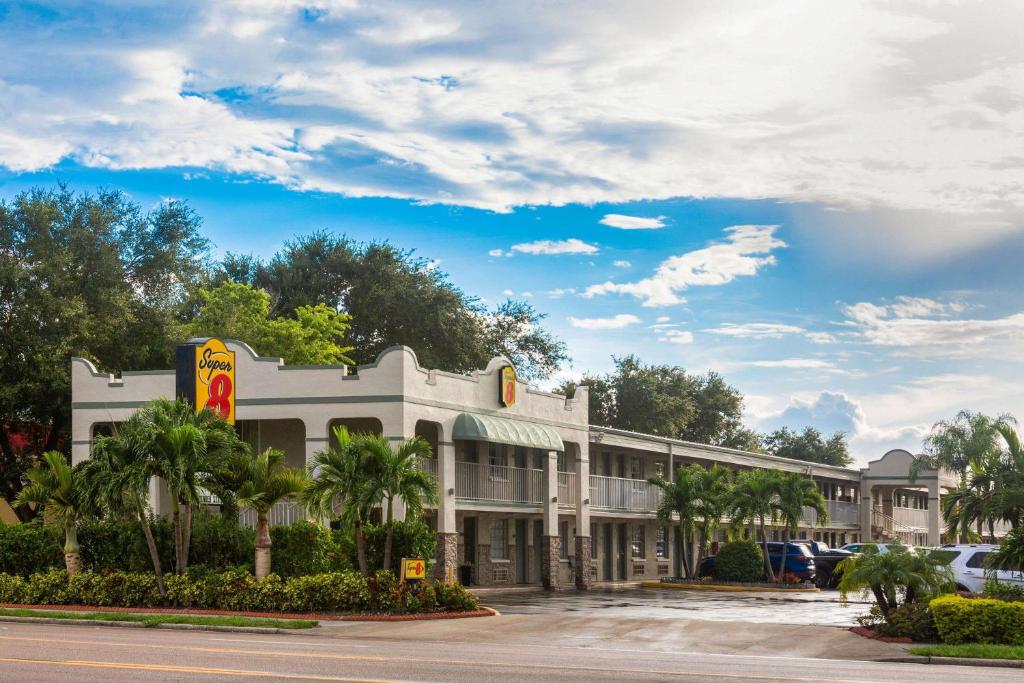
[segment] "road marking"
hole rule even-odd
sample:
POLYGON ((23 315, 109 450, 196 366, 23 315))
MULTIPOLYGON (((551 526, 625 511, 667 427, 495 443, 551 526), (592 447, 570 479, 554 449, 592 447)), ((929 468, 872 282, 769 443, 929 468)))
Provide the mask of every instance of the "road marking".
MULTIPOLYGON (((250 639, 209 638, 208 641, 217 642, 231 642, 235 643, 262 644, 294 645, 307 647, 314 646, 325 647, 338 645, 338 643, 315 643, 291 641, 273 641, 250 639)), ((345 647, 362 648, 370 648, 371 646, 367 645, 353 644, 346 643, 345 647)))
POLYGON ((193 667, 169 665, 80 660, 60 660, 17 658, 0 658, 0 662, 12 664, 28 664, 48 666, 63 666, 93 668, 184 673, 213 674, 254 678, 272 678, 296 680, 320 680, 345 682, 396 683, 393 679, 374 679, 342 677, 319 674, 294 674, 266 671, 230 669, 206 667, 193 667))

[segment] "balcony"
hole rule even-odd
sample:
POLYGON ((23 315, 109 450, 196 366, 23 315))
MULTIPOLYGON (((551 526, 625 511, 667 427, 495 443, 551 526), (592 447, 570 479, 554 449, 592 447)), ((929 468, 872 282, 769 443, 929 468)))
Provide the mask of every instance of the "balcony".
MULTIPOLYGON (((288 526, 306 518, 305 512, 296 500, 283 500, 274 504, 268 513, 268 520, 269 526, 288 526)), ((239 514, 239 525, 255 529, 257 522, 256 512, 252 510, 242 510, 239 514)))
MULTIPOLYGON (((836 524, 857 526, 860 522, 860 504, 851 502, 830 500, 826 502, 829 517, 828 524, 831 525, 836 524)), ((802 524, 811 527, 819 526, 817 513, 813 508, 805 507, 802 524)))
POLYGON ((929 526, 928 519, 929 510, 894 507, 892 512, 892 516, 895 521, 905 526, 920 529, 928 529, 929 526))
POLYGON ((498 502, 525 505, 540 505, 543 501, 544 472, 542 470, 499 465, 481 464, 466 462, 456 462, 456 497, 464 500, 498 502))
POLYGON ((572 472, 558 472, 558 502, 561 507, 566 507, 575 508, 577 503, 576 488, 576 473, 572 472))
POLYGON ((590 480, 590 493, 591 507, 603 510, 652 513, 656 511, 661 498, 661 490, 647 481, 591 475, 590 480))

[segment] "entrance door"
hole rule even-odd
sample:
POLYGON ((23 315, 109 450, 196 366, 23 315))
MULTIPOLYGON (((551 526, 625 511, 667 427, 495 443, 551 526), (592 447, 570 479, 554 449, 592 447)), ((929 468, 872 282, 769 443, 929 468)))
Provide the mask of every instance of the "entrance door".
POLYGON ((528 583, 528 570, 529 566, 528 557, 527 529, 528 527, 526 519, 515 519, 515 525, 516 573, 516 583, 528 583))
POLYGON ((613 580, 614 542, 613 525, 606 522, 603 526, 603 538, 604 550, 602 554, 603 564, 603 574, 606 581, 613 580))
POLYGON ((542 576, 541 560, 542 556, 543 530, 543 520, 534 520, 533 528, 534 550, 533 566, 534 568, 533 581, 537 583, 541 582, 542 576))
POLYGON ((466 517, 464 520, 464 560, 467 565, 476 565, 477 553, 477 517, 466 517))
POLYGON ((623 523, 618 525, 618 535, 619 539, 618 548, 618 580, 627 580, 627 525, 623 523))

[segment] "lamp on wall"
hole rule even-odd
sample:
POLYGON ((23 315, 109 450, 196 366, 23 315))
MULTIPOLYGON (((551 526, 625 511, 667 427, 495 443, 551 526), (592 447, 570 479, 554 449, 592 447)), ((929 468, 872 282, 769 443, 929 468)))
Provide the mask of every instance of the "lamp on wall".
POLYGON ((551 500, 552 503, 556 503, 558 502, 558 498, 557 496, 553 496, 551 500))
POLYGON ((454 495, 455 493, 455 489, 453 488, 449 488, 447 492, 449 496, 450 495, 454 495))
POLYGON ((590 504, 590 500, 591 499, 587 498, 583 500, 583 504, 585 505, 589 505, 590 504))

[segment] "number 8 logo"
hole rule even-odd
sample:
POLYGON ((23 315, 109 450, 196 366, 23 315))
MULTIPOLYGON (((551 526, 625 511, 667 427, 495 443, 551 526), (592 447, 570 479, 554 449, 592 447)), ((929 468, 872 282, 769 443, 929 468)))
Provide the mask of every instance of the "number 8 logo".
POLYGON ((209 386, 209 398, 204 407, 209 408, 223 419, 227 419, 230 415, 230 405, 229 396, 231 395, 232 385, 230 377, 225 374, 218 374, 212 380, 209 386))

